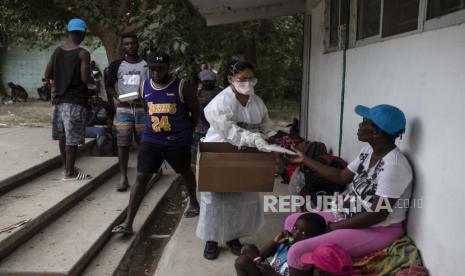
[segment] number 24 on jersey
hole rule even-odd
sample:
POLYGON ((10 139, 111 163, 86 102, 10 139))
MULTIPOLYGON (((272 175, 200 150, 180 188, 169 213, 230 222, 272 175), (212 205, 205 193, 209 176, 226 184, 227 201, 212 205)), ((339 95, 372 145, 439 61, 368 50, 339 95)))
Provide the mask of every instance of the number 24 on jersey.
POLYGON ((160 118, 156 116, 151 116, 152 126, 152 128, 154 132, 167 131, 171 131, 171 126, 169 122, 168 116, 163 116, 160 118))

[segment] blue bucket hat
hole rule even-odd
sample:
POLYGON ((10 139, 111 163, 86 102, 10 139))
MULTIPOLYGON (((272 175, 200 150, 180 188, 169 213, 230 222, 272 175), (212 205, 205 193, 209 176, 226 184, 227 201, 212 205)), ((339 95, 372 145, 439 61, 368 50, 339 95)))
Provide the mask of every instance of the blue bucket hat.
POLYGON ((74 31, 78 31, 85 32, 87 28, 86 23, 81 19, 77 18, 73 18, 68 22, 67 31, 69 32, 74 31))
POLYGON ((365 106, 359 105, 355 107, 355 113, 361 116, 370 120, 379 128, 385 132, 391 135, 396 135, 403 132, 405 129, 406 123, 406 119, 404 113, 399 109, 391 105, 386 104, 382 104, 369 108, 365 106))

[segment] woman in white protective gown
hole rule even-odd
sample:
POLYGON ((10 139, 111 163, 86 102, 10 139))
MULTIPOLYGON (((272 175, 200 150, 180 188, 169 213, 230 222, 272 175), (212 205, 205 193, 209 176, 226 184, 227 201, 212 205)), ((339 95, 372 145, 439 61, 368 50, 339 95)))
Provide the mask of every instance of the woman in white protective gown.
MULTIPOLYGON (((261 98, 254 94, 254 87, 257 82, 254 73, 254 67, 249 63, 241 61, 234 61, 228 67, 228 80, 230 84, 210 102, 204 110, 205 116, 209 123, 210 127, 204 140, 206 142, 228 142, 236 146, 256 147, 262 151, 267 151, 268 143, 264 140, 274 134, 267 110, 261 98)), ((211 260, 217 258, 219 253, 218 243, 226 243, 234 255, 240 255, 241 245, 239 238, 254 234, 264 223, 264 217, 262 200, 257 192, 236 192, 232 193, 200 192, 201 202, 200 216, 196 233, 198 237, 206 242, 204 257, 211 260)))

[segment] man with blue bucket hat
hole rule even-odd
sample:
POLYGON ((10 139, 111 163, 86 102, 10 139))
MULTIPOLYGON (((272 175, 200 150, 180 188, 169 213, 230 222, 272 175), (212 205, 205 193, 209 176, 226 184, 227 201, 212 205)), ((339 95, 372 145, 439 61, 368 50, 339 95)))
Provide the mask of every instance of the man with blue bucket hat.
MULTIPOLYGON (((382 249, 388 246, 404 234, 402 223, 406 218, 406 213, 412 190, 412 170, 408 161, 395 144, 395 139, 404 133, 406 126, 406 119, 404 113, 395 106, 384 104, 371 107, 357 105, 354 112, 363 118, 359 124, 357 134, 358 140, 367 144, 353 161, 343 170, 327 166, 306 157, 302 151, 295 149, 297 155, 288 157, 291 162, 300 163, 331 181, 347 187, 336 210, 322 210, 318 212, 327 222, 327 233, 298 242, 291 247, 288 253, 288 264, 292 275, 306 275, 309 267, 302 263, 300 257, 306 253, 311 252, 321 244, 328 243, 335 243, 348 252, 353 258, 363 256, 382 249)), ((301 213, 291 214, 286 220, 285 228, 290 231, 301 213)))
POLYGON ((68 36, 64 44, 56 48, 51 57, 47 65, 45 73, 45 79, 49 82, 54 84, 55 90, 52 94, 53 115, 52 120, 52 138, 59 141, 59 147, 61 156, 65 169, 63 180, 70 181, 85 180, 92 177, 75 167, 75 162, 77 155, 77 149, 79 144, 83 144, 85 140, 85 107, 88 102, 88 94, 87 85, 93 83, 90 76, 90 53, 79 45, 84 39, 87 29, 86 23, 82 19, 74 18, 69 21, 67 25, 67 30, 68 36))

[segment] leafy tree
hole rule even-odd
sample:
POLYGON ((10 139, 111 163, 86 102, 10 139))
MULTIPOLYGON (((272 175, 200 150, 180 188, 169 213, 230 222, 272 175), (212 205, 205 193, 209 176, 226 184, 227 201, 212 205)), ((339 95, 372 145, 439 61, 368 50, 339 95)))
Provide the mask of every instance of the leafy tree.
POLYGON ((205 60, 216 60, 221 61, 221 68, 225 67, 227 62, 235 58, 242 58, 256 64, 259 81, 257 88, 257 93, 266 100, 274 100, 278 101, 283 99, 298 100, 300 97, 302 73, 303 37, 303 15, 287 16, 228 25, 211 27, 201 36, 209 43, 202 44, 201 51, 205 60))
POLYGON ((257 65, 257 73, 259 77, 258 93, 266 99, 298 99, 300 92, 300 86, 302 62, 303 30, 303 16, 290 16, 219 26, 207 27, 203 19, 189 1, 181 0, 34 0, 2 0, 3 4, 0 8, 0 47, 7 41, 8 45, 32 48, 36 47, 47 48, 63 37, 67 20, 73 17, 80 17, 86 21, 91 35, 99 39, 89 41, 92 46, 101 45, 105 48, 109 62, 120 57, 120 35, 124 32, 137 32, 140 38, 141 49, 162 50, 170 53, 174 64, 179 65, 185 70, 191 72, 190 77, 195 76, 197 67, 192 69, 191 65, 206 60, 220 67, 220 72, 223 77, 225 64, 234 58, 245 59, 257 65))
POLYGON ((90 34, 99 38, 101 45, 105 48, 109 62, 120 57, 120 34, 127 32, 136 32, 141 35, 142 45, 178 53, 183 53, 187 46, 181 35, 193 26, 182 21, 182 16, 196 17, 196 23, 203 23, 201 18, 191 6, 188 1, 176 0, 158 0, 154 1, 144 0, 30 0, 24 1, 18 0, 3 0, 4 4, 0 12, 3 19, 2 26, 7 31, 9 44, 31 47, 48 47, 64 35, 66 23, 71 17, 79 17, 86 21, 90 34))

